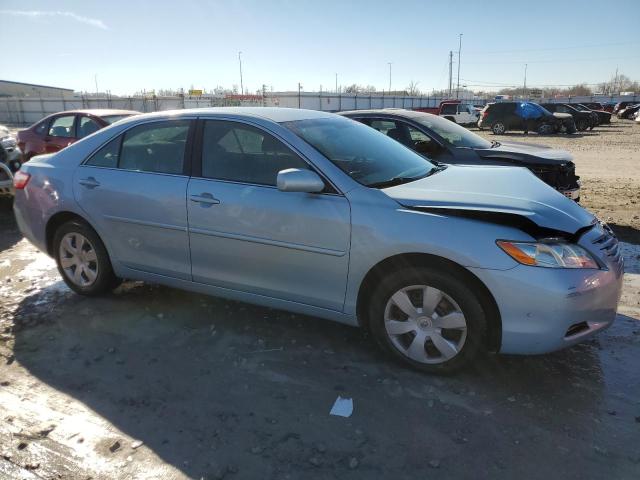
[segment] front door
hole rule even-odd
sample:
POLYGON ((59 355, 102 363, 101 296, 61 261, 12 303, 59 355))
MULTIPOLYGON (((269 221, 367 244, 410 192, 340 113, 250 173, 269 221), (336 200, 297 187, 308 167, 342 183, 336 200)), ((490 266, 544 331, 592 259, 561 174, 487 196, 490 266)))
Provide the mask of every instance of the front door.
POLYGON ((187 226, 186 193, 189 178, 185 166, 185 151, 191 120, 173 120, 147 123, 132 128, 104 146, 74 172, 74 190, 78 203, 98 230, 106 244, 112 259, 131 269, 184 279, 191 280, 191 272, 187 226))
POLYGON ((282 142, 262 129, 245 123, 216 120, 203 120, 201 171, 190 180, 187 194, 193 281, 339 311, 343 308, 348 267, 350 235, 350 207, 348 201, 327 185, 326 192, 315 194, 279 191, 276 186, 277 172, 289 168, 310 169, 310 165, 282 142))
POLYGON ((44 137, 45 149, 45 153, 54 153, 68 146, 76 141, 75 124, 76 115, 70 114, 72 115, 61 115, 51 120, 46 136, 44 137))

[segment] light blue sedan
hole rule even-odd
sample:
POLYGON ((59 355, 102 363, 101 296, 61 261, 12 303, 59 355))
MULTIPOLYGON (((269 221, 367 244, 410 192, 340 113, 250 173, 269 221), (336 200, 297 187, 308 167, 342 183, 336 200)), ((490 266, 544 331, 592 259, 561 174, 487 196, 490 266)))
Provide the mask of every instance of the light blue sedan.
POLYGON ((21 231, 36 246, 56 259, 60 273, 70 288, 83 295, 96 295, 114 288, 121 278, 142 280, 320 317, 370 329, 383 349, 412 366, 431 372, 449 372, 469 362, 480 350, 524 354, 549 352, 580 342, 613 323, 621 290, 623 262, 616 238, 594 216, 541 181, 525 168, 439 166, 365 125, 331 114, 304 110, 223 108, 162 112, 128 118, 94 134, 56 154, 40 156, 25 164, 15 177, 15 213, 21 231))

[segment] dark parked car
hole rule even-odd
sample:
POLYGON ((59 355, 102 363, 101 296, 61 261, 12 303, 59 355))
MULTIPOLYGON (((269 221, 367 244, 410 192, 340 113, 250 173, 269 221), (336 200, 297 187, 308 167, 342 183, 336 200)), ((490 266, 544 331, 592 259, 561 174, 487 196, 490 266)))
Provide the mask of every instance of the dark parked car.
POLYGON ((542 103, 541 106, 551 112, 569 114, 573 117, 576 127, 578 131, 583 131, 594 128, 596 124, 596 119, 591 115, 591 111, 578 108, 574 105, 563 103, 542 103))
POLYGON ((573 106, 586 110, 591 111, 592 115, 597 121, 596 125, 603 124, 609 124, 611 120, 611 113, 606 111, 602 108, 595 108, 596 105, 601 105, 598 103, 584 103, 580 104, 570 104, 573 106))
POLYGON ((397 109, 365 110, 342 112, 340 114, 365 124, 387 135, 415 151, 441 163, 463 165, 493 165, 526 167, 542 180, 568 197, 579 201, 580 191, 579 177, 575 175, 575 166, 569 152, 529 144, 512 142, 490 142, 470 131, 443 118, 427 113, 397 109))
POLYGON ((635 105, 639 103, 640 103, 639 101, 635 100, 633 101, 625 101, 616 103, 614 107, 612 112, 613 114, 617 114, 623 109, 631 105, 635 105))
POLYGON ((635 113, 640 109, 640 103, 638 104, 629 105, 622 109, 618 111, 617 116, 618 118, 623 119, 631 119, 633 118, 635 113))
POLYGON ((61 112, 48 116, 26 129, 18 132, 17 137, 18 146, 23 154, 23 163, 29 160, 36 155, 56 152, 79 140, 121 119, 141 113, 136 111, 107 109, 94 109, 92 110, 78 110, 61 112))
POLYGON ((494 134, 502 134, 509 130, 517 130, 526 132, 533 131, 544 134, 563 132, 570 133, 575 133, 576 129, 572 116, 568 114, 552 113, 533 102, 501 102, 487 104, 482 111, 478 125, 479 129, 490 128, 494 134))

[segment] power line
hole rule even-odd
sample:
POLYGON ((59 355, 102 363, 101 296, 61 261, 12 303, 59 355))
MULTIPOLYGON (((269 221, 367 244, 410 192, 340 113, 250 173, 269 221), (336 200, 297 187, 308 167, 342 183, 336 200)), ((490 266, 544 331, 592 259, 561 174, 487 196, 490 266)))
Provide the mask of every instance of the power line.
POLYGON ((560 46, 544 48, 520 49, 498 50, 469 50, 468 53, 500 53, 523 52, 546 51, 566 50, 586 48, 594 48, 606 46, 613 46, 630 45, 639 44, 640 41, 631 41, 627 42, 615 42, 596 44, 589 44, 573 46, 560 46))
POLYGON ((510 64, 537 63, 560 63, 571 64, 571 63, 587 61, 589 62, 598 61, 603 61, 621 59, 640 58, 640 55, 637 54, 635 55, 616 57, 609 57, 593 58, 595 57, 566 60, 566 58, 562 59, 552 60, 536 60, 502 61, 483 61, 465 62, 471 64, 510 64))

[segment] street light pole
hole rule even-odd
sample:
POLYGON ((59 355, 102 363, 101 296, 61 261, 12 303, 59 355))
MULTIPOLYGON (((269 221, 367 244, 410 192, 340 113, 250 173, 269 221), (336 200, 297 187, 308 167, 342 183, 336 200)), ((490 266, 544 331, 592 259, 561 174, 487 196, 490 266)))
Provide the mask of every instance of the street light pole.
POLYGON ((335 73, 335 90, 337 94, 338 92, 338 73, 335 73))
POLYGON ((461 54, 461 42, 463 34, 461 32, 459 35, 459 45, 458 56, 457 77, 457 85, 456 94, 456 98, 457 100, 459 96, 460 78, 460 74, 461 54))
POLYGON ((524 72, 524 76, 523 93, 523 97, 526 97, 527 93, 526 94, 527 86, 527 64, 525 64, 524 72))
POLYGON ((389 93, 391 92, 392 78, 392 70, 391 65, 392 67, 392 62, 388 62, 389 68, 389 93))
POLYGON ((241 95, 245 94, 244 93, 243 84, 242 63, 241 56, 242 52, 240 51, 238 52, 239 66, 240 77, 241 95))
POLYGON ((298 86, 298 107, 300 110, 301 106, 301 92, 302 86, 299 81, 298 86))

